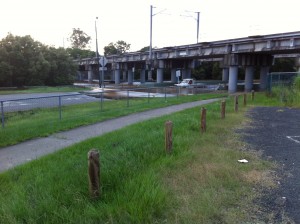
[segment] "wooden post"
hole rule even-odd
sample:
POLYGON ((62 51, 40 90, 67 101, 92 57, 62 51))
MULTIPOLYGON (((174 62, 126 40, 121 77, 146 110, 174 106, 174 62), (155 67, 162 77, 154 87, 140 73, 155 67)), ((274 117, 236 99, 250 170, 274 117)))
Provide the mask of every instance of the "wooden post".
POLYGON ((234 108, 235 112, 238 112, 238 96, 237 94, 234 98, 234 108))
POLYGON ((221 119, 224 119, 225 118, 225 114, 226 102, 224 99, 221 103, 221 119))
POLYGON ((95 199, 96 197, 97 199, 100 195, 100 171, 99 152, 95 149, 91 149, 88 153, 88 168, 89 182, 89 186, 90 196, 95 199))
POLYGON ((254 99, 255 91, 253 90, 250 92, 252 93, 251 98, 253 102, 254 99))
POLYGON ((172 131, 173 125, 172 121, 166 121, 165 124, 165 149, 168 154, 171 154, 172 152, 172 131))
POLYGON ((247 104, 247 94, 245 92, 243 96, 243 101, 245 107, 247 104))
POLYGON ((206 132, 206 108, 202 107, 201 112, 201 131, 202 133, 206 132))

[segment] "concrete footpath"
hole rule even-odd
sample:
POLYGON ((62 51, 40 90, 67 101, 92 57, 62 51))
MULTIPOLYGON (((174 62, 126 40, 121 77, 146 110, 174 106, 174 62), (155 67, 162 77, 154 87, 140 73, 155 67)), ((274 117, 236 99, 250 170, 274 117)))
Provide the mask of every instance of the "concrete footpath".
POLYGON ((218 101, 221 99, 211 99, 209 100, 205 100, 181 104, 137 113, 105 121, 90 125, 84 126, 67 131, 56 133, 50 136, 31 140, 20 143, 16 145, 0 148, 0 172, 3 172, 13 167, 36 159, 42 156, 62 149, 90 138, 100 136, 106 133, 111 132, 129 125, 176 112, 218 101))

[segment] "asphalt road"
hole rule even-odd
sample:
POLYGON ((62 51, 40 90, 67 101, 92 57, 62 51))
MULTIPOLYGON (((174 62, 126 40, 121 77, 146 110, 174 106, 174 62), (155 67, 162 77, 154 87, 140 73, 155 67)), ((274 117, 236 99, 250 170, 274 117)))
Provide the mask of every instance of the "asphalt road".
POLYGON ((272 107, 258 107, 249 111, 248 115, 252 120, 251 127, 244 129, 244 140, 251 145, 255 149, 262 150, 263 155, 266 159, 275 161, 278 165, 278 168, 276 174, 280 178, 278 182, 278 189, 268 190, 267 189, 266 194, 260 202, 264 207, 266 213, 271 213, 275 214, 275 219, 273 223, 288 223, 290 217, 295 223, 300 223, 300 109, 295 109, 272 107))
POLYGON ((0 101, 4 101, 3 104, 4 112, 21 111, 28 110, 36 108, 43 108, 58 107, 60 102, 62 106, 63 105, 79 104, 83 103, 99 101, 99 98, 89 96, 75 92, 70 92, 66 93, 45 93, 25 94, 0 95, 0 101), (60 96, 61 102, 58 101, 60 96))

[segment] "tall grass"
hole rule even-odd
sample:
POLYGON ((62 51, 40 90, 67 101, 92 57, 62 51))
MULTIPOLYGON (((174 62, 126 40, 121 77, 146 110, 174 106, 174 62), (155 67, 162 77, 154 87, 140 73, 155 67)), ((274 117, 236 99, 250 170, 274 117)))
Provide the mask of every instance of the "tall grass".
POLYGON ((292 83, 292 85, 279 85, 275 87, 273 87, 271 92, 271 96, 276 98, 279 99, 280 102, 282 106, 293 106, 300 107, 300 76, 296 76, 292 83))
POLYGON ((251 204, 253 199, 258 196, 259 190, 264 185, 259 181, 255 181, 272 165, 261 160, 256 154, 242 150, 243 146, 235 130, 241 125, 244 119, 243 112, 246 108, 240 108, 240 113, 234 113, 232 100, 227 100, 227 108, 226 119, 220 120, 220 103, 207 105, 207 132, 201 135, 199 131, 199 116, 200 108, 195 108, 133 125, 109 134, 88 140, 50 155, 0 174, 0 222, 5 223, 239 223, 252 221, 255 208, 251 204), (100 150, 102 191, 100 200, 93 200, 88 196, 87 153, 92 147, 100 150), (165 120, 172 120, 174 125, 173 136, 173 155, 167 155, 164 151, 164 124, 165 120), (246 164, 238 164, 237 159, 245 158, 252 162, 246 164))

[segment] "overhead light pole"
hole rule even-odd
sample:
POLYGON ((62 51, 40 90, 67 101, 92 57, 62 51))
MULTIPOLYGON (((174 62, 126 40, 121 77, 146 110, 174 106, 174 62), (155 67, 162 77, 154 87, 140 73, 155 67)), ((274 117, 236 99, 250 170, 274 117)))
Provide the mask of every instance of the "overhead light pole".
MULTIPOLYGON (((197 43, 199 43, 199 31, 200 17, 200 12, 193 12, 193 13, 196 13, 197 14, 196 19, 194 16, 188 15, 180 15, 186 17, 191 17, 197 21, 197 43)), ((192 13, 192 12, 188 11, 185 11, 191 13, 192 13)))
POLYGON ((95 26, 96 42, 96 58, 98 65, 98 69, 99 83, 99 87, 101 87, 101 83, 100 70, 100 63, 99 58, 98 45, 97 30, 97 22, 98 18, 97 16, 95 22, 95 26))

